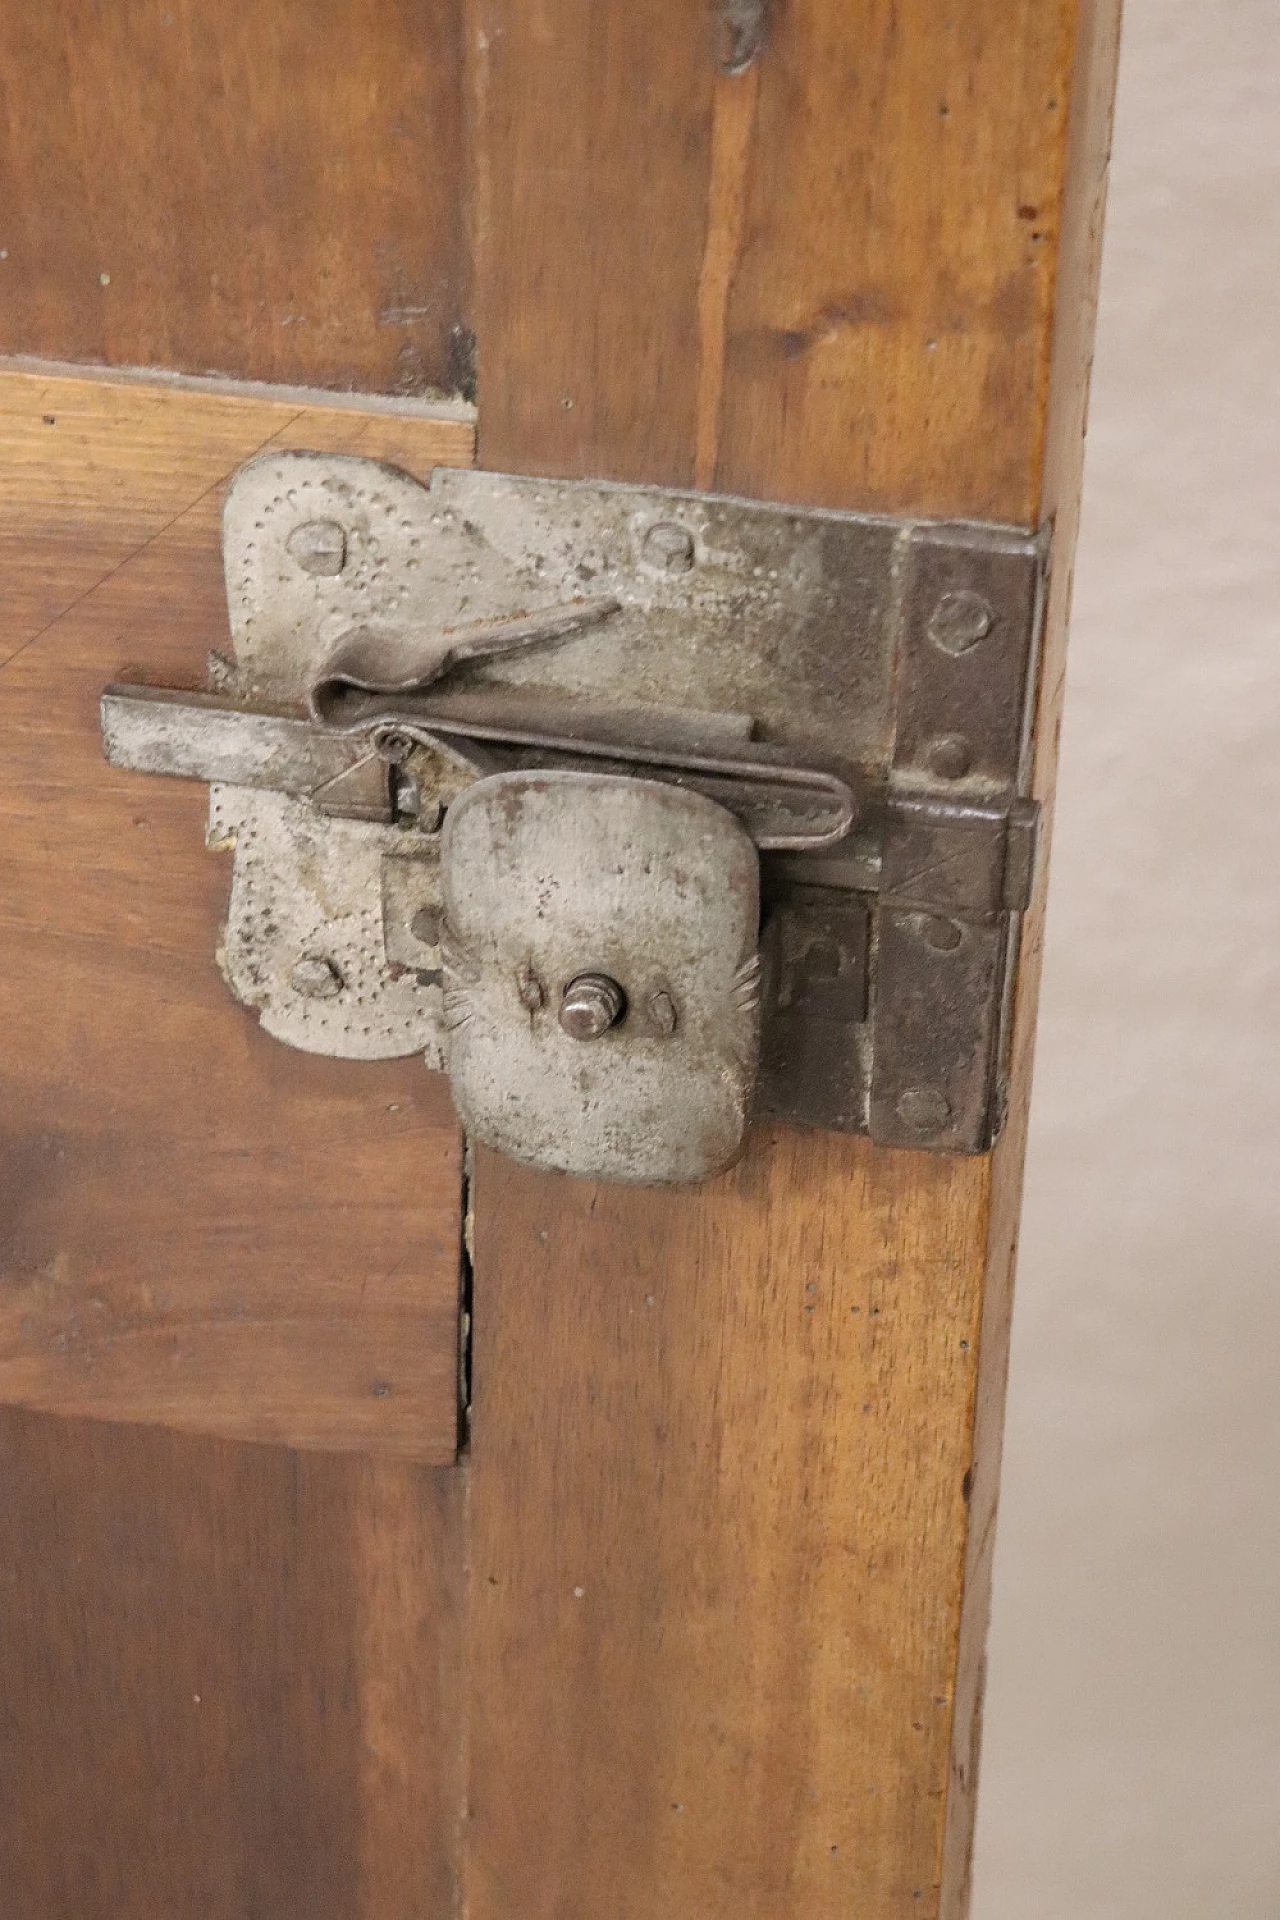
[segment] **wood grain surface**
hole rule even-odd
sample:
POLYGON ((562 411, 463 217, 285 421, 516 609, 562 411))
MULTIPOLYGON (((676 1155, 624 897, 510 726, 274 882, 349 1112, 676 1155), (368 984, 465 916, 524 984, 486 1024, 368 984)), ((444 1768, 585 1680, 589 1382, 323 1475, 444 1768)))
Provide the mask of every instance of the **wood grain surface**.
POLYGON ((1096 311, 1120 40, 1120 0, 1083 0, 1078 23, 1062 206, 1060 247, 1042 490, 1041 518, 1054 524, 1056 563, 1050 583, 1034 738, 1033 787, 1043 806, 1044 855, 1039 895, 1024 921, 1014 1023, 1010 1114, 992 1164, 978 1390, 973 1413, 973 1474, 956 1663, 956 1709, 943 1855, 941 1920, 964 1920, 968 1912, 1000 1466, 1025 1150, 1030 1103, 1037 1000, 1042 969, 1047 853, 1051 836, 1096 311))
POLYGON ((454 1913, 460 1780, 460 1477, 352 1457, 337 1459, 7 1410, 0 1414, 4 1491, 0 1511, 0 1912, 21 1920, 415 1920, 454 1913))
POLYGON ((0 1912, 27 1920, 406 1919, 455 1911, 464 1742, 465 1481, 455 1468, 421 1468, 455 1458, 461 1157, 446 1094, 415 1062, 356 1067, 285 1052, 228 996, 213 959, 228 869, 203 849, 203 791, 111 771, 97 743, 96 693, 125 663, 198 678, 207 646, 226 642, 217 528, 221 487, 240 461, 268 443, 367 452, 425 474, 435 462, 469 463, 471 426, 418 411, 318 407, 293 398, 0 370, 0 543, 6 587, 0 642, 0 998, 8 1041, 0 1058, 0 1398, 29 1403, 0 1411, 0 1912))
POLYGON ((231 997, 215 964, 230 863, 203 850, 204 787, 119 772, 104 765, 96 711, 101 686, 129 665, 162 682, 199 685, 208 648, 227 643, 218 528, 223 482, 263 444, 362 449, 417 466, 470 459, 471 431, 465 422, 0 371, 0 552, 7 591, 0 620, 0 1021, 11 1038, 0 1059, 0 1401, 314 1448, 360 1448, 445 1463, 456 1450, 460 1153, 446 1088, 415 1060, 353 1065, 295 1053, 272 1041, 231 997))
MULTIPOLYGON (((479 1154, 476 1179, 470 1895, 473 1920, 780 1916, 959 1916, 964 1907, 1034 984, 1030 965, 1020 997, 1016 1110, 1001 1152, 969 1161, 878 1150, 865 1141, 761 1130, 739 1170, 700 1192, 645 1195, 538 1177, 479 1154)), ((1117 6, 989 0, 941 11, 926 0, 799 0, 771 11, 767 48, 754 76, 708 79, 701 17, 661 0, 624 10, 473 0, 478 138, 484 157, 476 272, 482 465, 683 482, 830 505, 1060 521, 1039 776, 1046 790, 1068 583, 1117 6)))
MULTIPOLYGON (((304 1915, 317 1920, 599 1920, 962 1917, 965 1901, 1039 929, 1025 931, 1014 1116, 995 1157, 952 1161, 764 1127, 738 1169, 700 1192, 656 1195, 538 1177, 480 1153, 474 1185, 473 1453, 463 1470, 416 1465, 453 1458, 460 1158, 446 1097, 415 1065, 355 1068, 285 1053, 230 1001, 211 961, 226 867, 203 850, 200 791, 110 773, 97 758, 96 691, 125 664, 191 677, 223 632, 216 538, 218 491, 236 464, 267 443, 370 451, 416 470, 472 455, 465 421, 96 379, 0 370, 0 484, 7 597, 0 640, 0 998, 12 1042, 0 1059, 0 1397, 27 1403, 0 1413, 0 1902, 35 1920, 304 1915)), ((736 80, 716 75, 712 14, 668 0, 468 0, 464 27, 436 0, 251 7, 137 0, 95 11, 57 1, 0 28, 13 97, 0 149, 12 234, 0 237, 0 349, 399 391, 465 382, 468 319, 478 327, 482 462, 489 467, 705 485, 795 501, 1059 522, 1036 780, 1051 784, 1117 0, 792 0, 772 8, 763 59, 736 80)))
POLYGON ((0 122, 0 352, 385 392, 454 391, 467 377, 467 208, 458 0, 111 0, 106 6, 47 0, 3 8, 0 37, 5 109, 0 122))

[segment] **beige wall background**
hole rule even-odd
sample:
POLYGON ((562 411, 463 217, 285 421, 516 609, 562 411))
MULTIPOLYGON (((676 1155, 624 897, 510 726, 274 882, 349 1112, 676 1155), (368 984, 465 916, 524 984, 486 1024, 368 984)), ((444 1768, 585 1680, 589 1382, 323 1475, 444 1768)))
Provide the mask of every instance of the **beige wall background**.
POLYGON ((1002 1497, 976 1869, 975 1920, 1273 1920, 1280 1907, 1280 468, 1280 0, 1127 0, 1075 611, 1002 1497))

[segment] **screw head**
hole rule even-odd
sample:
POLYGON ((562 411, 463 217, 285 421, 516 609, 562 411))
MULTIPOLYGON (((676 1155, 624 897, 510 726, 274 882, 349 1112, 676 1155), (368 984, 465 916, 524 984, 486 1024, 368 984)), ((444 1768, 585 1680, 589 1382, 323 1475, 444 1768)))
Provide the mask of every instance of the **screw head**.
POLYGON ((559 1013, 560 1026, 574 1039, 588 1041, 600 1038, 619 1022, 625 1010, 626 999, 622 988, 609 976, 598 973, 586 973, 575 978, 564 988, 559 1013))
POLYGON ((676 1007, 670 994, 662 989, 653 994, 649 1002, 649 1014, 655 1028, 662 1037, 669 1037, 675 1030, 677 1022, 676 1007))
POLYGON ((654 524, 649 529, 643 542, 643 557, 651 565, 667 572, 684 572, 694 567, 695 543, 692 533, 677 522, 665 521, 654 524))
POLYGON ((343 989, 344 983, 340 970, 328 957, 317 954, 308 954, 299 958, 291 971, 291 983, 295 991, 306 998, 321 1000, 336 997, 343 989))
POLYGON ((308 573, 317 576, 337 576, 344 568, 346 557, 346 532, 340 524, 330 520, 319 519, 302 523, 290 533, 287 542, 288 550, 298 566, 308 573))
POLYGON ((941 650, 955 656, 964 654, 986 637, 993 627, 995 618, 992 608, 982 595, 970 589, 960 589, 944 594, 933 611, 928 627, 929 640, 941 650))
POLYGON ((906 1088, 897 1100, 897 1111, 900 1118, 912 1131, 924 1135, 936 1134, 944 1128, 951 1117, 952 1109, 946 1097, 936 1088, 906 1088))
POLYGON ((938 777, 949 780, 956 780, 964 777, 971 770, 972 756, 968 742, 959 734, 950 734, 938 738, 931 743, 926 754, 928 766, 938 777))

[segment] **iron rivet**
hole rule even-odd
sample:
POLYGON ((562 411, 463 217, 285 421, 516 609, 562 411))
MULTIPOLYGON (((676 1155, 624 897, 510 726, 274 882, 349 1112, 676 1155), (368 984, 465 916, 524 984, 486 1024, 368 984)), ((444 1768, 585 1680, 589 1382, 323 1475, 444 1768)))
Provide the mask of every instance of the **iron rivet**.
POLYGON ((971 751, 968 742, 957 733, 940 737, 931 743, 927 751, 927 762, 931 770, 942 779, 953 780, 963 778, 970 770, 972 763, 971 751))
POLYGON ((374 730, 372 738, 374 749, 380 759, 388 765, 403 767, 413 752, 415 743, 411 736, 392 726, 384 726, 374 730))
POLYGON ((522 1006, 530 1013, 535 1013, 541 1009, 545 1003, 545 991, 540 980, 529 963, 525 962, 517 969, 516 980, 517 992, 522 1006))
POLYGON ((920 935, 929 947, 938 952, 953 952, 959 947, 963 938, 963 928, 955 922, 940 916, 923 916, 920 925, 920 935))
POLYGON ((559 1015, 561 1027, 573 1038, 586 1041, 600 1038, 618 1023, 624 1012, 626 1004, 625 994, 617 982, 605 974, 588 973, 576 977, 564 988, 559 1015))
POLYGON ((416 940, 427 946, 435 946, 439 944, 442 916, 438 907, 424 906, 415 912, 410 923, 410 930, 416 940))
POLYGON ((663 521, 650 527, 645 537, 643 550, 644 558, 650 564, 667 572, 680 572, 690 570, 694 564, 695 546, 693 535, 684 527, 675 522, 663 521))
POLYGON ((300 957, 292 969, 291 984, 297 993, 309 999, 331 999, 343 991, 344 982, 339 968, 325 955, 309 954, 300 957))
POLYGON ((304 523, 293 530, 287 540, 288 550, 295 561, 304 571, 316 576, 337 576, 344 568, 346 557, 346 533, 342 526, 332 520, 315 520, 304 523))
POLYGON ((928 635, 932 643, 943 651, 953 655, 964 654, 986 637, 994 626, 994 612, 983 595, 969 589, 961 589, 944 594, 935 608, 928 625, 928 635))
POLYGON ((668 1037, 676 1030, 677 1018, 675 1005, 669 993, 660 990, 651 997, 649 1004, 649 1010, 654 1026, 662 1037, 668 1037))
POLYGON ((900 1096, 897 1103, 897 1112, 902 1121, 914 1131, 923 1134, 934 1134, 942 1130, 950 1119, 952 1112, 950 1103, 939 1090, 928 1088, 907 1088, 900 1096))

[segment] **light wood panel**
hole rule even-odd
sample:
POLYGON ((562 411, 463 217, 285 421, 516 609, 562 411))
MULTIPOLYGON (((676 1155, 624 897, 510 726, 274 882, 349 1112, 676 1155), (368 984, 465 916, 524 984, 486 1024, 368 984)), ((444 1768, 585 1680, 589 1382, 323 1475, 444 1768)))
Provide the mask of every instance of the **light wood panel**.
MULTIPOLYGON (((1016 1114, 996 1157, 946 1161, 843 1139, 762 1130, 738 1171, 699 1193, 643 1195, 538 1178, 480 1154, 476 1173, 470 1901, 475 1920, 765 1916, 958 1915, 965 1904, 984 1635, 1035 966, 1021 992, 1016 1114)), ((824 504, 1060 522, 1042 736, 1051 739, 1079 471, 1079 432, 1117 7, 982 0, 946 12, 922 0, 800 0, 772 11, 767 49, 754 75, 709 82, 699 17, 663 0, 628 10, 474 0, 475 92, 486 175, 477 263, 482 464, 700 483, 824 504)))
POLYGON ((468 380, 466 180, 458 0, 111 0, 107 6, 48 0, 5 7, 0 22, 4 109, 0 121, 0 351, 380 392, 453 391, 468 380))
POLYGON ((445 1463, 456 1450, 460 1152, 447 1090, 415 1061, 352 1065, 289 1052, 270 1039, 228 993, 215 963, 230 864, 203 851, 205 788, 118 772, 103 763, 96 707, 102 685, 130 665, 163 682, 199 685, 208 648, 227 643, 218 533, 222 485, 241 460, 266 443, 361 449, 417 467, 471 457, 466 421, 316 408, 293 402, 9 371, 0 375, 0 558, 7 587, 0 627, 0 1022, 9 1036, 0 1064, 4 1194, 0 1239, 0 1401, 314 1448, 360 1448, 445 1463))
POLYGON ((462 1786, 465 1496, 455 1458, 460 1230, 460 1148, 444 1088, 413 1061, 359 1067, 287 1053, 229 998, 213 960, 228 866, 204 851, 202 790, 113 772, 97 743, 97 691, 124 663, 198 680, 207 647, 226 642, 217 527, 222 485, 241 460, 268 443, 365 452, 418 471, 471 460, 471 425, 413 410, 315 406, 303 398, 90 378, 0 369, 0 556, 7 588, 0 620, 0 989, 0 1398, 28 1404, 0 1409, 0 1909, 37 1920, 243 1920, 250 1914, 379 1920, 455 1911, 462 1786))

